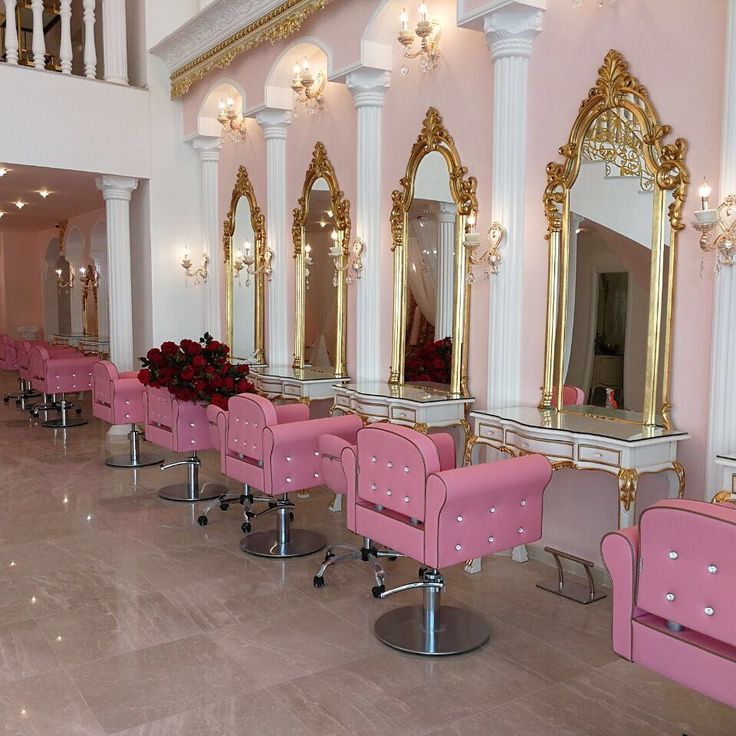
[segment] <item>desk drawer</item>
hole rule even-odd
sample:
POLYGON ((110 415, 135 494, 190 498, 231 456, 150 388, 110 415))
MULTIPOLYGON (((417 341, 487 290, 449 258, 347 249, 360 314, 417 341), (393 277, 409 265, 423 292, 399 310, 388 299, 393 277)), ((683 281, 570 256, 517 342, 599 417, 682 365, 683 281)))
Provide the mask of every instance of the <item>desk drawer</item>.
POLYGON ((507 430, 506 435, 505 444, 518 450, 524 453, 536 453, 544 455, 548 457, 573 460, 573 442, 556 441, 543 439, 529 435, 513 430, 507 430))
POLYGON ((416 423, 416 412, 412 409, 401 407, 392 407, 390 409, 390 420, 410 423, 412 424, 416 423))
POLYGON ((300 385, 290 384, 284 384, 282 390, 282 397, 295 398, 297 399, 302 397, 302 391, 300 385))
POLYGON ((479 423, 477 427, 477 436, 480 438, 487 439, 495 442, 502 443, 503 441, 503 428, 500 426, 491 424, 479 423))
POLYGON ((346 395, 336 394, 334 398, 334 405, 337 407, 346 409, 350 407, 350 398, 346 395))
POLYGON ((589 462, 614 467, 620 467, 621 463, 621 456, 620 451, 589 444, 580 444, 578 447, 578 460, 582 462, 589 462))

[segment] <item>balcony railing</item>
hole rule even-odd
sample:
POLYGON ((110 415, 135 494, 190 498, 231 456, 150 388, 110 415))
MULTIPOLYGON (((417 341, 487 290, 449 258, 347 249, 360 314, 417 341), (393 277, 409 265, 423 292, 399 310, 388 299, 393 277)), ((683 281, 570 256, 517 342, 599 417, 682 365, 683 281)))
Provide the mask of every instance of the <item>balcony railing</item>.
POLYGON ((102 32, 96 34, 95 0, 0 0, 0 60, 10 65, 20 65, 90 78, 101 78, 119 84, 128 84, 126 22, 125 0, 102 0, 102 32), (101 38, 104 74, 98 74, 98 44, 101 38))

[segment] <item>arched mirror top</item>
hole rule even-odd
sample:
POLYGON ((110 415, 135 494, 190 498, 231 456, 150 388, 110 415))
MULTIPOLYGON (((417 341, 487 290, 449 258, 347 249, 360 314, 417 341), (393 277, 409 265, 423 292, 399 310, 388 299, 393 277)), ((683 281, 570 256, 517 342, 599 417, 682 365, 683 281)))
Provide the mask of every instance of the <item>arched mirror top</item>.
POLYGON ((468 395, 467 354, 469 295, 468 273, 470 254, 464 240, 468 217, 478 217, 477 182, 462 163, 454 141, 436 108, 430 106, 424 118, 421 131, 411 150, 405 174, 392 194, 391 228, 394 265, 392 362, 389 384, 419 383, 423 388, 453 395, 468 395))
POLYGON ((266 246, 265 218, 258 205, 254 189, 244 166, 240 166, 237 172, 235 184, 232 191, 230 205, 223 227, 223 249, 226 272, 226 332, 232 358, 256 364, 265 364, 265 323, 264 304, 265 278, 270 272, 270 251, 266 246))
POLYGON ((669 428, 669 380, 677 235, 683 228, 682 211, 690 178, 685 162, 687 144, 681 137, 667 143, 672 128, 660 122, 648 92, 630 72, 620 52, 610 50, 598 72, 596 82, 580 105, 567 142, 559 150, 563 160, 549 163, 543 199, 550 245, 544 384, 540 408, 567 411, 669 428))

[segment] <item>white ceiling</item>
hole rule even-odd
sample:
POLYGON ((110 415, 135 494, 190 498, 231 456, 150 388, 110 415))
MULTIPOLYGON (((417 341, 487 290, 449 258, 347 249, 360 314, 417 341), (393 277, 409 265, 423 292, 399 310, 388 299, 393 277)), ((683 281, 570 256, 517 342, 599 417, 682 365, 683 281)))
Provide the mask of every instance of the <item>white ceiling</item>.
POLYGON ((58 222, 103 207, 104 203, 101 192, 96 188, 95 181, 96 174, 29 166, 7 165, 0 161, 0 168, 9 168, 8 173, 0 178, 0 211, 6 212, 0 219, 0 230, 19 230, 39 232, 51 228, 58 222), (37 192, 42 189, 48 189, 51 193, 45 200, 37 192), (27 203, 23 209, 18 209, 14 203, 19 199, 27 203))

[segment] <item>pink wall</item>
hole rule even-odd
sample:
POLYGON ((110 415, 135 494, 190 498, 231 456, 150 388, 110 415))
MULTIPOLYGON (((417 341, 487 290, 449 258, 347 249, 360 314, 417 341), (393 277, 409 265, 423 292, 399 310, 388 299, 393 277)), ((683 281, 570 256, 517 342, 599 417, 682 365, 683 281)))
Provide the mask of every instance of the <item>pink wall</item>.
MULTIPOLYGON (((647 0, 598 8, 594 1, 575 9, 569 0, 549 0, 543 30, 535 41, 529 71, 526 219, 524 261, 522 387, 524 403, 536 404, 542 380, 547 262, 546 226, 541 202, 547 162, 558 159, 557 148, 565 142, 580 103, 595 82, 597 70, 610 47, 622 52, 632 71, 648 89, 662 121, 690 143, 687 161, 694 184, 683 214, 687 223, 697 205, 697 183, 704 175, 714 182, 718 178, 725 35, 725 0, 697 3, 687 0, 647 0)), ((392 34, 379 29, 395 28, 402 3, 391 0, 380 13, 370 39, 392 44, 394 69, 384 105, 382 208, 383 213, 381 280, 390 290, 391 269, 389 219, 391 190, 397 186, 428 105, 438 107, 470 173, 478 178, 481 233, 489 226, 493 70, 483 34, 455 27, 456 5, 449 0, 434 2, 431 10, 443 19, 442 58, 438 70, 422 76, 411 61, 409 76, 400 75, 400 50, 392 34)), ((692 355, 709 356, 713 280, 708 268, 701 279, 697 234, 689 227, 680 235, 676 292, 672 393, 674 422, 693 437, 681 445, 681 459, 689 476, 688 494, 697 498, 703 495, 709 368, 707 359, 692 361, 692 355)), ((360 62, 360 40, 378 3, 358 0, 335 4, 311 17, 295 40, 256 49, 194 86, 184 102, 184 133, 195 132, 199 106, 217 81, 234 80, 244 91, 248 111, 263 103, 266 79, 285 49, 297 42, 316 39, 329 56, 331 74, 360 62)), ((616 524, 617 498, 615 475, 558 472, 549 491, 544 540, 596 558, 599 536, 616 524)), ((354 202, 356 117, 349 91, 337 82, 328 88, 325 111, 311 119, 300 110, 287 135, 287 205, 294 208, 315 139, 324 141, 346 196, 354 202)), ((238 146, 226 142, 221 156, 220 179, 221 220, 225 215, 238 162, 247 165, 261 204, 265 208, 265 147, 257 124, 248 122, 249 141, 238 146)), ((470 383, 480 408, 490 402, 485 395, 487 335, 488 283, 478 279, 471 294, 470 383)), ((389 370, 391 305, 387 297, 382 304, 381 360, 389 370)), ((644 478, 640 485, 641 498, 662 490, 664 478, 644 478)), ((352 369, 355 351, 353 330, 349 331, 348 366, 352 369)), ((293 264, 290 260, 288 303, 293 305, 293 264)), ((350 321, 355 324, 354 288, 350 291, 350 321)), ((294 65, 287 52, 283 62, 294 65)))

